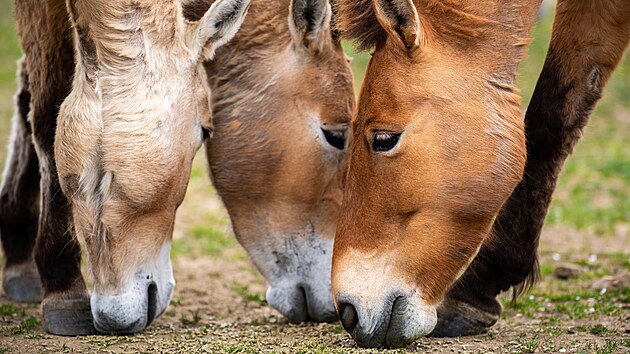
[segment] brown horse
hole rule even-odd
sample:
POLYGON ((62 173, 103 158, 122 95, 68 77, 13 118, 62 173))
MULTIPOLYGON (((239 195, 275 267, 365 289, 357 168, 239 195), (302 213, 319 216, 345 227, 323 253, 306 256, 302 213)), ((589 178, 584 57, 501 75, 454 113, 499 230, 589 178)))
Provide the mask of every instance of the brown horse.
POLYGON ((218 50, 214 60, 205 64, 210 85, 215 134, 205 145, 214 185, 228 210, 236 236, 268 283, 267 302, 293 322, 309 320, 330 321, 337 318, 331 291, 330 278, 333 240, 342 198, 342 180, 345 169, 346 133, 354 108, 354 95, 350 68, 338 40, 330 31, 331 8, 327 0, 254 0, 241 29, 230 43, 218 50))
POLYGON ((346 38, 357 41, 362 49, 374 48, 359 99, 358 114, 354 122, 343 208, 334 244, 332 290, 343 324, 361 346, 403 345, 427 334, 454 336, 477 333, 496 322, 502 310, 495 296, 513 286, 517 292, 535 279, 538 238, 559 171, 578 138, 606 82, 622 56, 630 38, 630 1, 559 0, 548 56, 523 124, 520 115, 520 98, 514 83, 517 66, 524 53, 540 0, 453 1, 449 0, 338 0, 338 27, 346 38))
POLYGON ((2 239, 7 259, 3 285, 8 295, 23 301, 38 298, 39 287, 31 255, 36 233, 35 258, 43 289, 42 307, 47 330, 56 334, 82 334, 97 331, 108 333, 128 333, 140 331, 166 309, 174 286, 169 254, 175 212, 184 195, 194 154, 202 143, 203 127, 211 129, 208 89, 201 62, 213 55, 214 50, 234 36, 242 22, 249 4, 249 0, 219 0, 196 22, 184 20, 180 1, 121 0, 104 2, 88 0, 47 1, 16 1, 16 19, 24 53, 13 150, 2 191, 2 239), (74 232, 85 239, 94 288, 89 298, 80 270, 80 248, 74 232), (37 194, 37 160, 41 174, 41 201, 37 194), (38 227, 32 225, 39 211, 38 227), (69 40, 74 34, 75 50, 69 40))

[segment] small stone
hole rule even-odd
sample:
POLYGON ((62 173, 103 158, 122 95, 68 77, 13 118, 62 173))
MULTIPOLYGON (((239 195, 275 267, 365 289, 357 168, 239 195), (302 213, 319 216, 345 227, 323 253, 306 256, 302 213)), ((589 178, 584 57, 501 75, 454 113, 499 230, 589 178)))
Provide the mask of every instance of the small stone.
POLYGON ((600 279, 596 281, 592 284, 592 289, 607 289, 608 291, 613 290, 622 290, 630 287, 630 273, 626 272, 613 276, 607 276, 600 279))
POLYGON ((582 270, 579 265, 568 263, 557 265, 553 273, 556 278, 565 280, 567 279, 574 278, 580 274, 582 270))

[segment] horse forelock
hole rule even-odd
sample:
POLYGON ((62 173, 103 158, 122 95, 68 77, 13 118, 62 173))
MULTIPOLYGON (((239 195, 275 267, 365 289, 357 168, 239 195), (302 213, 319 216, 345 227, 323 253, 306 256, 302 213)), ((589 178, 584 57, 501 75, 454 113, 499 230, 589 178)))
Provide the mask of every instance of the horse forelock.
POLYGON ((341 38, 354 41, 359 50, 367 50, 378 45, 386 40, 386 33, 378 21, 374 9, 372 0, 337 0, 333 2, 333 13, 334 13, 332 26, 341 33, 341 38))

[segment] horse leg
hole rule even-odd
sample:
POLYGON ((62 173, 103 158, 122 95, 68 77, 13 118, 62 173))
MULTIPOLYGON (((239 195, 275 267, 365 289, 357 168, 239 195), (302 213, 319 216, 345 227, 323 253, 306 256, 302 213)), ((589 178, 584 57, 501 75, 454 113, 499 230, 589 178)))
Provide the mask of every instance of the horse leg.
POLYGON ((2 187, 0 187, 0 235, 6 260, 5 266, 3 270, 3 288, 6 295, 10 300, 25 302, 36 302, 41 301, 42 293, 39 277, 32 254, 37 232, 37 222, 39 214, 39 180, 38 159, 32 142, 31 129, 27 117, 29 111, 31 95, 29 91, 28 78, 24 60, 19 62, 18 79, 19 85, 15 100, 16 107, 13 122, 13 130, 10 143, 11 149, 6 163, 2 187))
POLYGON ((513 287, 516 295, 533 285, 538 275, 537 262, 537 252, 539 237, 556 182, 564 162, 581 136, 582 129, 587 123, 590 113, 601 96, 604 86, 622 57, 630 39, 630 2, 623 0, 614 0, 603 2, 596 0, 559 0, 551 41, 544 66, 525 117, 527 144, 527 161, 523 178, 504 206, 494 225, 490 235, 483 245, 478 255, 465 273, 451 289, 438 311, 438 323, 432 336, 456 336, 476 334, 493 325, 499 318, 502 308, 496 297, 501 292, 513 287))
POLYGON ((39 159, 40 173, 41 207, 38 224, 38 229, 34 252, 34 258, 40 275, 43 292, 42 310, 46 329, 53 334, 66 335, 75 335, 95 333, 92 322, 89 297, 80 269, 80 247, 71 223, 71 206, 68 199, 60 189, 53 153, 56 122, 59 107, 69 91, 74 69, 74 63, 72 39, 65 2, 52 0, 43 2, 29 0, 15 1, 15 15, 21 43, 25 55, 31 95, 30 120, 34 146, 39 159))

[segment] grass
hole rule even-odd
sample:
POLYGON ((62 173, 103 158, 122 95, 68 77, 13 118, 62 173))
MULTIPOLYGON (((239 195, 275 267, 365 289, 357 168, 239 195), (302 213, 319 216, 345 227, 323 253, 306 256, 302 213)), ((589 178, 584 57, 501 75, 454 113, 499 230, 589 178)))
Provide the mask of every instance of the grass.
POLYGON ((630 290, 626 289, 622 290, 601 292, 596 290, 589 290, 571 289, 562 291, 536 288, 529 296, 524 296, 518 299, 513 304, 509 298, 504 299, 504 306, 509 312, 515 312, 523 316, 530 318, 536 318, 542 313, 546 312, 554 314, 562 314, 568 316, 569 319, 576 319, 590 317, 595 318, 600 315, 613 316, 623 315, 624 311, 620 305, 630 303, 630 290))
POLYGON ((27 315, 25 309, 16 307, 10 304, 1 304, 0 307, 0 316, 13 316, 24 317, 27 315))
POLYGON ((172 252, 174 256, 184 254, 192 256, 197 256, 206 255, 217 256, 224 250, 236 245, 236 241, 233 236, 226 232, 228 225, 227 220, 217 216, 209 215, 205 219, 203 224, 199 224, 193 225, 187 237, 174 240, 172 248, 172 252))
POLYGON ((32 330, 37 327, 40 323, 38 319, 31 315, 30 315, 23 319, 18 326, 13 327, 10 329, 10 333, 14 335, 23 334, 28 332, 32 330))
POLYGON ((266 300, 264 295, 258 293, 250 292, 248 285, 240 284, 234 284, 230 287, 234 292, 243 298, 244 300, 249 301, 256 302, 262 305, 266 304, 266 300))
POLYGON ((200 321, 201 317, 198 311, 195 311, 190 318, 185 314, 180 315, 180 323, 185 326, 197 325, 200 321))

